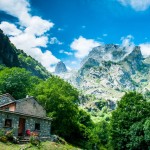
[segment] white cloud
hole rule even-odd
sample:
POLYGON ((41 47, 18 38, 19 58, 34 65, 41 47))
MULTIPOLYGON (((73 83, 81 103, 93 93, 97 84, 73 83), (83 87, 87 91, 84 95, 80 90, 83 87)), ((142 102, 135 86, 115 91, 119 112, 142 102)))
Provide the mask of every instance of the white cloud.
POLYGON ((29 0, 0 0, 0 10, 1 10, 7 13, 8 14, 13 16, 19 19, 20 24, 24 26, 28 26, 30 22, 29 22, 31 18, 30 11, 31 10, 30 5, 28 1, 29 0))
POLYGON ((68 52, 63 50, 61 50, 58 52, 62 54, 63 53, 70 56, 74 54, 72 52, 68 52))
POLYGON ((55 24, 46 20, 44 20, 37 16, 33 16, 29 21, 29 25, 25 30, 25 32, 32 34, 38 35, 39 36, 43 34, 47 31, 51 29, 54 25, 55 24))
POLYGON ((55 44, 62 45, 63 43, 59 41, 56 37, 52 37, 50 40, 50 44, 55 44))
POLYGON ((10 39, 13 44, 18 48, 23 50, 29 55, 30 55, 37 60, 42 63, 44 67, 51 71, 55 68, 51 67, 59 61, 48 49, 46 52, 42 52, 41 47, 45 47, 46 48, 49 41, 48 36, 44 34, 51 29, 54 25, 54 23, 50 21, 42 19, 41 17, 37 16, 33 16, 30 14, 31 8, 28 0, 0 0, 0 10, 4 12, 17 18, 19 22, 14 23, 14 24, 6 22, 1 22, 0 27, 4 32, 6 34, 11 36, 10 39))
POLYGON ((129 5, 130 6, 135 10, 138 11, 144 11, 150 7, 150 0, 118 0, 122 5, 127 6, 129 5))
POLYGON ((48 38, 49 37, 44 36, 36 37, 35 35, 26 33, 21 33, 23 34, 16 35, 18 36, 10 37, 10 39, 12 42, 13 43, 17 46, 17 48, 24 50, 28 55, 31 48, 40 47, 45 47, 47 46, 48 38))
POLYGON ((41 17, 37 16, 32 16, 30 13, 30 9, 31 11, 30 5, 28 1, 29 0, 0 0, 0 10, 6 12, 6 13, 15 17, 18 18, 20 26, 26 27, 25 32, 28 32, 37 35, 41 35, 45 33, 46 31, 51 29, 54 25, 55 24, 49 21, 45 20, 44 21, 41 17))
POLYGON ((0 28, 4 31, 6 32, 4 33, 12 36, 15 36, 20 34, 23 32, 21 30, 17 29, 16 25, 3 21, 2 23, 1 21, 0 28))
POLYGON ((121 37, 122 42, 122 46, 126 46, 125 47, 130 45, 134 43, 131 41, 135 38, 131 35, 127 35, 126 37, 121 37))
POLYGON ((135 45, 133 41, 134 37, 131 35, 129 35, 125 37, 121 37, 122 43, 121 45, 124 47, 126 47, 126 49, 125 49, 128 54, 132 52, 135 46, 135 45))
POLYGON ((76 51, 75 56, 78 58, 82 58, 86 56, 87 54, 88 56, 89 51, 90 51, 95 47, 101 45, 101 43, 96 41, 92 39, 87 39, 81 36, 77 39, 73 39, 75 40, 71 43, 71 46, 70 44, 71 49, 76 51))
POLYGON ((141 51, 143 56, 146 57, 150 56, 150 43, 145 43, 138 45, 141 47, 141 51))
POLYGON ((121 59, 121 60, 125 58, 127 56, 134 50, 135 46, 134 42, 133 41, 134 37, 131 35, 129 35, 125 37, 121 37, 122 44, 120 45, 125 48, 126 49, 124 49, 126 53, 125 54, 121 59))
MULTIPOLYGON (((125 49, 127 53, 125 56, 126 56, 131 53, 135 46, 134 42, 133 41, 134 37, 131 35, 126 36, 128 37, 123 37, 121 38, 122 42, 122 46, 127 48, 125 49)), ((141 51, 142 55, 145 57, 146 57, 150 56, 150 43, 141 43, 143 44, 139 44, 141 51)))
POLYGON ((49 71, 54 72, 55 68, 56 67, 52 65, 59 63, 57 62, 61 61, 55 57, 48 49, 45 53, 43 53, 40 55, 38 56, 42 56, 38 59, 41 60, 42 65, 46 67, 49 71))
POLYGON ((65 51, 63 52, 67 55, 71 55, 69 56, 73 55, 73 53, 65 51))
POLYGON ((58 31, 63 31, 65 29, 59 28, 58 27, 58 31))
POLYGON ((108 36, 108 34, 103 34, 103 38, 104 37, 108 36))

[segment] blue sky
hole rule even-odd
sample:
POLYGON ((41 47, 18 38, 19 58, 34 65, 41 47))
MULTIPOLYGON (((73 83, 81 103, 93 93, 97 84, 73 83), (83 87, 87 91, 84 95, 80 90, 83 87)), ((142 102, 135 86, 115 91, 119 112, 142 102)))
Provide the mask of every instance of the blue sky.
POLYGON ((93 47, 103 44, 112 43, 116 44, 120 44, 124 46, 135 45, 141 45, 142 54, 146 57, 150 55, 150 0, 144 0, 140 1, 136 0, 49 0, 45 1, 41 0, 0 0, 0 27, 10 38, 12 42, 16 47, 24 50, 25 52, 33 57, 43 64, 48 70, 53 71, 56 63, 61 60, 64 61, 69 68, 78 68, 80 62, 88 53, 93 47))

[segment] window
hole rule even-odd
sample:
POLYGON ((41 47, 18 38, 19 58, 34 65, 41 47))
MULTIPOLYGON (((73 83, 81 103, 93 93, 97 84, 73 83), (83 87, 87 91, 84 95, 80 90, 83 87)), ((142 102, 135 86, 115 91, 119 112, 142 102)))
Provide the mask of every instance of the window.
POLYGON ((12 127, 12 120, 10 119, 6 119, 5 122, 5 127, 12 127))
POLYGON ((35 130, 40 130, 40 124, 39 123, 35 123, 35 130))

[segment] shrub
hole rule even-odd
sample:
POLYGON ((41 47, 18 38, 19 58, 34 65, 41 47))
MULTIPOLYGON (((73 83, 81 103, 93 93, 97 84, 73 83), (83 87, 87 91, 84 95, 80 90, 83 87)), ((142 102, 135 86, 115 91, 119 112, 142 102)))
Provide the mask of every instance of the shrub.
POLYGON ((6 137, 9 141, 13 141, 13 130, 8 130, 10 131, 6 131, 5 135, 6 137))
POLYGON ((7 143, 8 141, 7 137, 6 136, 2 136, 1 138, 0 136, 0 141, 4 143, 7 143))
POLYGON ((30 141, 31 144, 35 146, 40 147, 41 146, 41 142, 38 137, 34 136, 31 136, 29 141, 30 141))
POLYGON ((5 134, 5 130, 4 129, 0 129, 0 141, 6 143, 7 142, 7 138, 5 134))

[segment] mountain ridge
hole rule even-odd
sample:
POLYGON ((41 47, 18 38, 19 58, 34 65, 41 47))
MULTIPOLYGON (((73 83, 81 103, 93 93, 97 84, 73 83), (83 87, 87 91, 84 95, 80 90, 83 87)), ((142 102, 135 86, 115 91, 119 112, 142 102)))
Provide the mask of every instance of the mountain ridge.
POLYGON ((81 67, 76 73, 76 75, 71 75, 67 78, 65 74, 62 76, 66 80, 72 84, 77 88, 81 90, 86 94, 90 94, 94 95, 98 98, 100 98, 108 100, 112 100, 116 102, 118 100, 128 91, 136 91, 144 93, 147 91, 150 91, 150 85, 149 83, 150 79, 149 74, 150 76, 150 58, 145 58, 143 57, 139 46, 129 47, 125 47, 113 44, 106 44, 108 45, 99 46, 94 48, 89 52, 88 56, 85 57, 81 63, 81 67))
POLYGON ((19 67, 24 68, 29 71, 34 75, 39 77, 43 79, 47 78, 52 75, 47 71, 45 67, 44 67, 36 60, 30 56, 29 56, 22 50, 17 49, 10 41, 7 35, 4 35, 3 31, 0 28, 0 65, 3 65, 7 67, 19 67))

